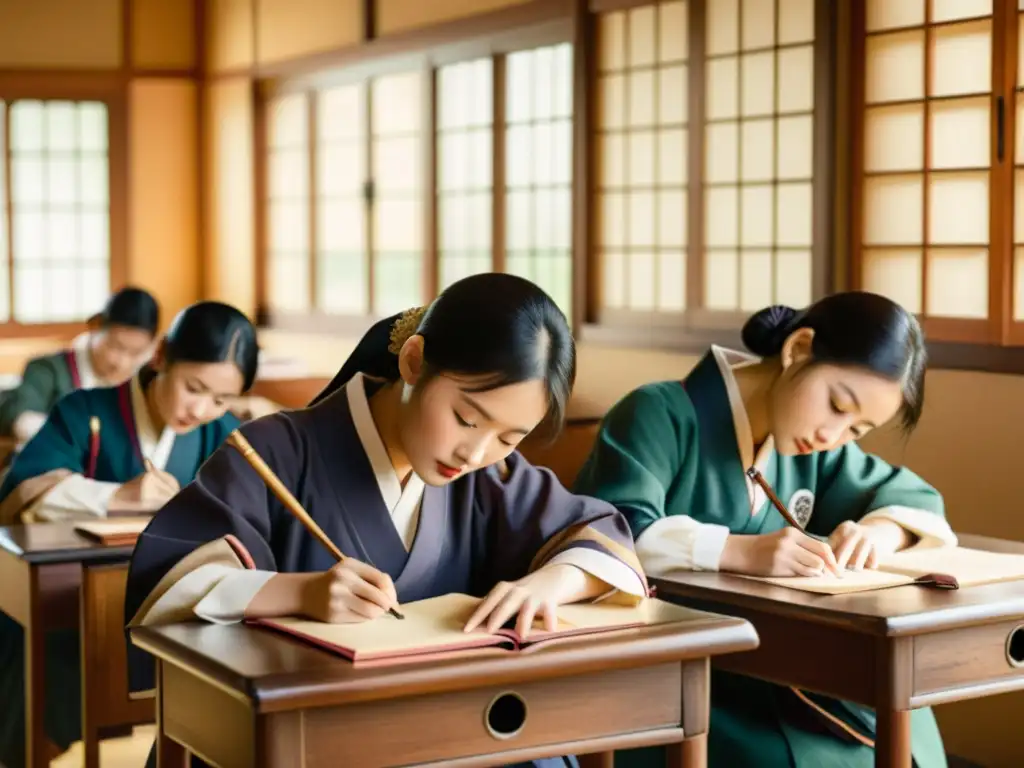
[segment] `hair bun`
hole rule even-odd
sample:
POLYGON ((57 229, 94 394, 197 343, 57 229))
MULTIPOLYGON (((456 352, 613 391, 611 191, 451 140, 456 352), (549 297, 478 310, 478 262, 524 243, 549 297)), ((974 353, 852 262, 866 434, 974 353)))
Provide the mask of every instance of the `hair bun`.
POLYGON ((743 326, 741 335, 744 345, 752 352, 761 357, 769 357, 779 354, 786 339, 792 331, 800 313, 791 307, 780 305, 775 305, 759 311, 749 318, 743 326))

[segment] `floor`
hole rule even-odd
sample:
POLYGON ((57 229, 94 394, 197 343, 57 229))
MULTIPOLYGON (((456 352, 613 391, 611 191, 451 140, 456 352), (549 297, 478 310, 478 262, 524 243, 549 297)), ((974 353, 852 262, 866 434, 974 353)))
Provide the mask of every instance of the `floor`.
MULTIPOLYGON (((143 768, 154 739, 154 725, 136 727, 132 736, 105 740, 100 744, 100 760, 101 768, 143 768)), ((51 763, 51 768, 81 768, 84 762, 82 744, 78 742, 72 746, 70 750, 51 763)))

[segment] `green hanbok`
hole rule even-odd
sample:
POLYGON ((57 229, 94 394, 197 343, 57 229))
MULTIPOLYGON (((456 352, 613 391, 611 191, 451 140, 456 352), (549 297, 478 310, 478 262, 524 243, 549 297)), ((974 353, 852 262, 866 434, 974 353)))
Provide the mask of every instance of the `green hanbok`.
MULTIPOLYGON (((768 534, 787 525, 760 488, 746 477, 746 470, 755 465, 789 509, 812 534, 828 535, 842 522, 869 517, 889 519, 921 538, 955 543, 939 493, 911 471, 893 466, 849 443, 833 451, 786 457, 775 452, 771 438, 755 453, 749 423, 732 370, 756 362, 756 357, 714 347, 683 381, 660 382, 641 387, 625 397, 605 416, 592 452, 575 483, 574 491, 611 502, 626 516, 636 542, 636 550, 649 577, 671 578, 673 571, 716 570, 728 534, 768 534)), ((875 752, 851 733, 873 742, 875 733, 874 710, 852 703, 805 693, 814 705, 802 701, 792 689, 739 675, 716 671, 712 675, 709 765, 713 768, 873 768, 875 752), (842 721, 844 728, 836 727, 821 710, 842 721)), ((945 768, 947 763, 937 724, 930 708, 912 712, 912 751, 917 768, 945 768)), ((662 749, 618 752, 617 767, 664 766, 662 749)), ((821 663, 841 664, 843 659, 828 659, 828 649, 817 649, 821 663)))
MULTIPOLYGON (((116 388, 80 389, 64 396, 50 412, 45 424, 18 454, 0 489, 0 524, 12 524, 30 513, 36 521, 101 517, 117 487, 144 472, 144 458, 175 477, 183 488, 192 481, 201 465, 240 423, 231 413, 182 435, 154 429, 145 406, 143 382, 153 375, 147 371, 116 388)), ((77 630, 53 631, 46 638, 46 730, 50 740, 65 750, 80 737, 81 710, 79 641, 77 630)), ((0 749, 0 766, 21 768, 25 762, 24 647, 22 628, 12 619, 0 613, 0 749)))

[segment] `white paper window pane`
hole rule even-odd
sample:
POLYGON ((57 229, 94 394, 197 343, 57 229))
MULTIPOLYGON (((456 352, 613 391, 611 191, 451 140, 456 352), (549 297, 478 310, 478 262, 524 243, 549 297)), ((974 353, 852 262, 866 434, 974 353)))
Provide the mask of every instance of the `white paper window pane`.
POLYGON ((78 225, 77 218, 73 213, 57 212, 51 212, 48 218, 47 232, 48 236, 48 251, 51 258, 63 260, 73 260, 78 250, 78 225))
POLYGON ((774 208, 773 199, 773 189, 769 186, 751 186, 742 188, 740 197, 741 223, 741 244, 745 247, 770 247, 773 243, 774 208))
POLYGON ((36 151, 43 149, 45 136, 44 107, 43 102, 37 101, 24 100, 14 102, 10 108, 10 148, 13 152, 36 151))
POLYGON ((705 234, 707 246, 715 248, 733 246, 737 245, 739 225, 738 218, 738 191, 735 187, 707 188, 705 195, 705 234))
POLYGON ((46 248, 46 238, 45 217, 42 213, 35 211, 20 211, 16 209, 13 218, 14 256, 16 262, 35 261, 45 258, 46 248))
POLYGON ((602 287, 602 303, 608 308, 621 308, 625 306, 625 293, 626 283, 624 265, 625 258, 622 254, 614 252, 604 252, 602 263, 602 287))
POLYGON ((929 251, 927 277, 928 290, 926 314, 930 316, 982 319, 988 318, 988 250, 984 249, 967 251, 942 249, 929 251))
POLYGON ((808 250, 781 250, 775 252, 775 273, 774 302, 793 307, 804 307, 812 304, 812 253, 808 250))
POLYGON ((930 105, 931 133, 931 150, 930 167, 937 169, 966 168, 981 168, 990 166, 990 130, 991 112, 988 98, 951 101, 938 101, 930 105))
POLYGON ((629 257, 629 306, 634 309, 653 309, 655 301, 655 257, 651 252, 632 253, 629 257))
POLYGON ((317 291, 317 305, 323 311, 339 314, 365 314, 368 310, 366 299, 366 270, 365 259, 361 253, 333 253, 324 255, 318 260, 317 291))
POLYGON ((738 308, 738 289, 739 273, 738 256, 736 252, 711 250, 706 252, 705 261, 705 306, 710 309, 725 310, 733 310, 738 308))
POLYGON ((782 246, 797 246, 810 247, 812 243, 813 204, 811 183, 793 183, 791 184, 779 184, 777 188, 776 227, 776 244, 782 246))
POLYGON ((868 104, 890 101, 917 99, 923 98, 925 36, 922 30, 875 35, 868 38, 866 44, 866 100, 868 104))
POLYGON ((746 251, 740 254, 740 272, 739 301, 740 309, 753 312, 773 304, 773 284, 772 271, 773 263, 772 252, 767 250, 760 251, 746 251))
POLYGON ((812 41, 814 37, 815 16, 814 9, 814 0, 779 0, 778 43, 782 45, 812 41))
POLYGON ((79 129, 79 149, 88 152, 106 152, 108 145, 108 122, 106 105, 93 102, 83 102, 78 105, 79 129))
POLYGON ((866 29, 870 31, 920 25, 924 24, 925 18, 925 3, 931 0, 867 0, 866 29))
POLYGON ((76 169, 74 161, 69 157, 55 157, 51 156, 47 164, 46 192, 47 202, 49 206, 66 206, 74 203, 76 196, 76 169))
POLYGON ((682 311, 686 305, 686 255, 681 252, 668 252, 664 251, 659 254, 658 261, 658 307, 663 311, 682 311))
POLYGON ((80 200, 84 205, 107 206, 109 194, 108 184, 109 174, 109 165, 106 157, 84 157, 80 160, 78 169, 79 179, 80 200))
POLYGON ((41 274, 45 276, 46 286, 46 299, 47 319, 51 321, 68 321, 74 319, 78 313, 78 279, 77 270, 68 266, 49 269, 41 274))
POLYGON ((863 254, 863 276, 862 281, 864 290, 881 294, 887 296, 911 313, 920 313, 922 309, 922 256, 919 250, 884 250, 866 249, 863 254))
POLYGON ((734 52, 738 49, 739 39, 739 9, 738 0, 716 0, 707 6, 706 13, 707 18, 706 37, 707 54, 712 55, 734 52))
MULTIPOLYGON (((923 166, 924 142, 924 104, 917 104, 876 107, 869 107, 865 112, 865 151, 864 170, 868 172, 881 172, 901 170, 920 170, 923 166)), ((930 105, 933 110, 939 105, 939 101, 930 105)))
POLYGON ((78 221, 80 238, 79 243, 83 259, 96 261, 109 259, 109 219, 106 214, 96 213, 82 213, 77 217, 78 221))
POLYGON ((865 244, 888 245, 919 244, 923 242, 922 224, 923 220, 923 189, 921 176, 883 176, 865 178, 863 183, 864 227, 863 237, 865 244), (900 215, 892 215, 897 210, 900 215))
POLYGON ((18 321, 28 323, 43 322, 48 318, 46 269, 41 266, 17 266, 14 271, 14 287, 15 317, 18 321))
POLYGON ((989 236, 989 184, 987 174, 981 173, 932 174, 929 179, 930 212, 929 221, 929 242, 936 244, 987 244, 989 236))
POLYGON ((303 312, 309 310, 309 268, 308 259, 303 256, 275 256, 270 259, 270 277, 268 281, 270 292, 270 302, 275 308, 285 311, 303 312))
POLYGON ((932 51, 930 96, 944 96, 973 93, 985 93, 991 90, 991 64, 992 46, 991 21, 981 21, 955 25, 935 27, 932 31, 932 51))

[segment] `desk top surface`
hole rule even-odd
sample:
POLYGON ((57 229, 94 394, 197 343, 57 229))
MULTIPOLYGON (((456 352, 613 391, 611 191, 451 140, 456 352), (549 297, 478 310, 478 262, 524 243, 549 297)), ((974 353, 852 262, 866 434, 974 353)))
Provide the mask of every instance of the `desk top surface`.
POLYGON ((71 562, 93 563, 127 561, 131 556, 134 546, 106 546, 75 531, 75 522, 41 523, 0 527, 0 554, 7 553, 34 565, 41 565, 71 562))
POLYGON ((414 662, 390 667, 358 668, 345 659, 301 641, 270 630, 240 625, 183 624, 132 629, 133 642, 161 659, 195 673, 237 697, 249 700, 257 711, 268 712, 342 704, 467 689, 485 685, 502 685, 602 671, 667 663, 753 649, 758 643, 756 632, 746 620, 695 611, 693 619, 565 640, 524 653, 508 652, 454 660, 414 662))
MULTIPOLYGON (((1024 581, 1007 582, 954 590, 946 590, 910 585, 844 595, 821 595, 767 584, 721 573, 695 572, 653 581, 661 598, 692 605, 704 609, 743 615, 745 610, 754 610, 816 623, 845 627, 858 632, 883 636, 913 635, 974 625, 1003 619, 1024 618, 1024 581)), ((968 534, 958 534, 960 546, 994 552, 1024 553, 1024 543, 968 534)))

